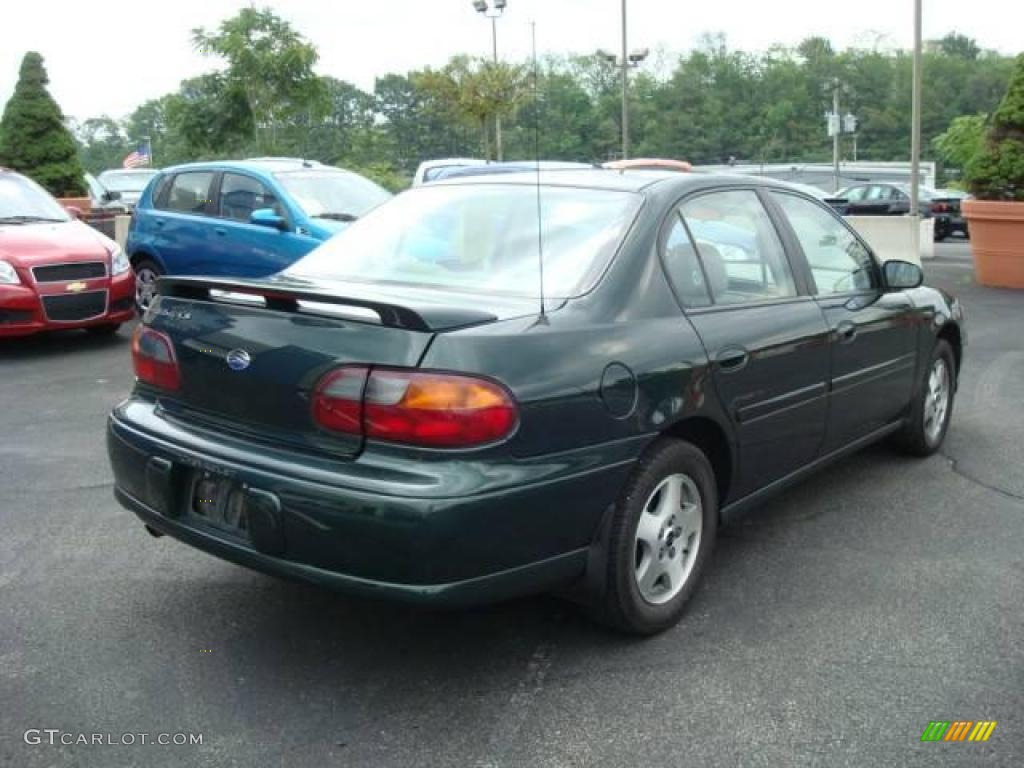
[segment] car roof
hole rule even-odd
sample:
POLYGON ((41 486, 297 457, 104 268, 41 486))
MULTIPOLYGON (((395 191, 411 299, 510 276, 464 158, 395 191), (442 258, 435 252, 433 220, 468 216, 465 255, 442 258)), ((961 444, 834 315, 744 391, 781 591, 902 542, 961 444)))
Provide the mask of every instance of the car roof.
POLYGON ((534 185, 538 183, 547 187, 570 187, 638 192, 658 187, 670 188, 682 191, 691 188, 752 185, 784 189, 792 189, 789 185, 772 179, 734 174, 695 174, 661 170, 611 170, 596 167, 592 169, 541 170, 537 172, 522 172, 472 175, 440 180, 428 185, 433 187, 474 184, 511 184, 534 185))
POLYGON ((160 169, 148 168, 116 168, 112 169, 107 169, 100 172, 100 175, 121 175, 144 174, 155 174, 160 172, 160 169))
POLYGON ((179 172, 187 170, 243 170, 261 172, 267 174, 294 171, 305 171, 318 170, 348 172, 336 167, 325 165, 317 161, 294 158, 279 158, 268 157, 239 160, 219 160, 203 161, 178 165, 164 169, 165 172, 179 172))
POLYGON ((513 161, 461 166, 454 165, 442 168, 437 176, 430 181, 432 183, 446 179, 467 176, 494 175, 516 173, 534 173, 538 168, 542 171, 549 170, 588 170, 598 166, 589 163, 562 161, 513 161))

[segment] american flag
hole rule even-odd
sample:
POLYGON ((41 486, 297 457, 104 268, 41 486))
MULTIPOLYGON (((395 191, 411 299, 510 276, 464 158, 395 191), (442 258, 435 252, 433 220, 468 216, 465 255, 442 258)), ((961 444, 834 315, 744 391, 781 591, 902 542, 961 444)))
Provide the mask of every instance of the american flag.
POLYGON ((123 161, 123 168, 134 168, 144 166, 149 166, 151 162, 151 151, 147 143, 140 143, 135 151, 126 156, 123 161))

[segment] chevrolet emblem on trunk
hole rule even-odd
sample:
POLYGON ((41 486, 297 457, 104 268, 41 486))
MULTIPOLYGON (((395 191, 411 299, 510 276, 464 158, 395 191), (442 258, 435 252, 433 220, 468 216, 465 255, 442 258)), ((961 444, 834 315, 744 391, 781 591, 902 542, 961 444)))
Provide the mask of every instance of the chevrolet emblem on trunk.
POLYGON ((68 284, 65 288, 66 291, 71 292, 77 293, 82 291, 86 289, 87 285, 85 282, 77 281, 68 284))

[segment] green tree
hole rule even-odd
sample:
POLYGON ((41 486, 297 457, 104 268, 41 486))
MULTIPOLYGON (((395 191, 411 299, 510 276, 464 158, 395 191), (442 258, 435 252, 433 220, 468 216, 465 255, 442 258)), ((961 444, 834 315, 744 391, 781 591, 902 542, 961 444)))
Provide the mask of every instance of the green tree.
POLYGON ((967 177, 971 191, 979 198, 985 200, 1003 200, 1024 202, 1024 53, 1017 57, 1015 69, 1005 96, 993 115, 984 144, 968 164, 967 177))
POLYGON ((121 167, 123 159, 131 150, 132 145, 124 135, 121 123, 108 116, 104 116, 87 119, 80 124, 74 132, 79 142, 79 155, 84 168, 95 175, 107 169, 121 167))
MULTIPOLYGON (((248 113, 246 120, 234 115, 222 124, 223 128, 240 132, 243 138, 254 133, 257 145, 265 151, 274 151, 278 126, 295 120, 297 116, 323 112, 327 105, 325 85, 312 69, 319 58, 315 47, 304 39, 291 25, 268 9, 243 8, 237 15, 221 23, 217 31, 212 33, 199 28, 193 30, 192 43, 200 53, 221 58, 228 65, 222 75, 205 77, 217 77, 216 90, 227 101, 230 111, 242 105, 248 113)), ((219 138, 231 139, 230 132, 219 138)))
POLYGON ((479 127, 482 151, 487 160, 492 158, 489 127, 495 118, 512 116, 529 91, 529 80, 526 67, 459 56, 454 58, 441 70, 426 69, 416 75, 413 81, 415 86, 447 106, 455 113, 479 127))
POLYGON ((74 196, 84 194, 84 172, 79 160, 73 136, 64 124, 62 112, 46 88, 48 81, 41 54, 29 51, 23 58, 15 91, 5 107, 0 123, 0 164, 28 175, 56 196, 74 196))
POLYGON ((179 91, 166 101, 166 118, 174 133, 183 140, 194 156, 205 158, 224 157, 239 151, 254 134, 253 116, 242 92, 232 86, 222 73, 212 73, 182 81, 179 91))
POLYGON ((964 169, 983 145, 986 129, 987 115, 966 115, 954 119, 947 130, 935 138, 932 143, 935 152, 948 168, 964 169))
POLYGON ((975 40, 964 35, 952 32, 937 42, 938 47, 941 52, 946 55, 973 61, 977 59, 981 53, 981 49, 975 40))

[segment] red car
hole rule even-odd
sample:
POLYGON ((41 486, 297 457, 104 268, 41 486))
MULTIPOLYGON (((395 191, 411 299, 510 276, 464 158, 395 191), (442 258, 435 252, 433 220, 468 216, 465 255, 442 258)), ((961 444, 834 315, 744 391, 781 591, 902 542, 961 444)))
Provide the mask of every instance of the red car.
POLYGON ((0 168, 0 337, 20 336, 53 329, 83 328, 96 333, 114 333, 121 323, 132 319, 135 309, 135 278, 124 252, 115 242, 75 218, 41 187, 22 175, 0 168))

